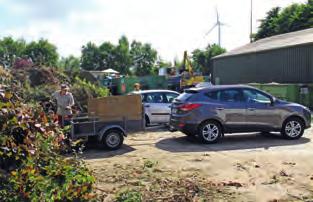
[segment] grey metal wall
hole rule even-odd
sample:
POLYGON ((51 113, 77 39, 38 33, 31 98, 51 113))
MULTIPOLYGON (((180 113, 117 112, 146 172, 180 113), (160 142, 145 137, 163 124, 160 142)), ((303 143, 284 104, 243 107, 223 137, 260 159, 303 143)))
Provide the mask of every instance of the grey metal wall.
POLYGON ((213 59, 213 69, 212 80, 214 83, 225 84, 252 83, 268 83, 272 82, 283 83, 313 83, 313 43, 308 45, 298 46, 281 49, 271 50, 262 52, 245 54, 246 55, 231 56, 213 59))

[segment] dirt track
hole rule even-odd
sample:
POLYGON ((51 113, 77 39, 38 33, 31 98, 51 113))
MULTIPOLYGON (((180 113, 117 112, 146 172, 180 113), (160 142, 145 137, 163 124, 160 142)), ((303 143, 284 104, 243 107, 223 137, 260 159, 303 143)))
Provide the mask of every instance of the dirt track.
POLYGON ((183 174, 197 173, 200 175, 218 183, 232 181, 240 183, 244 186, 232 190, 241 195, 238 201, 262 201, 281 200, 292 201, 296 200, 301 201, 313 197, 313 130, 311 129, 306 131, 304 137, 296 141, 284 140, 277 136, 263 136, 257 133, 251 134, 244 134, 226 135, 220 143, 212 145, 206 145, 200 144, 193 139, 190 139, 178 132, 172 133, 160 130, 148 131, 144 134, 135 134, 128 137, 123 148, 117 151, 110 152, 99 150, 88 150, 83 156, 90 168, 93 169, 98 180, 98 186, 108 189, 114 190, 114 184, 109 187, 100 181, 108 175, 104 169, 116 164, 123 165, 136 165, 144 159, 148 159, 152 161, 157 162, 160 169, 171 170, 183 174))

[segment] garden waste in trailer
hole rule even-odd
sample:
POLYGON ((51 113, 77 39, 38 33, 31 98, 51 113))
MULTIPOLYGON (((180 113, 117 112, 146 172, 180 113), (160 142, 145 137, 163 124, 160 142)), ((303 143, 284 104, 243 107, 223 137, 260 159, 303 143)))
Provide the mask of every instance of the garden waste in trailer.
POLYGON ((144 119, 144 115, 143 108, 140 95, 127 95, 125 96, 114 96, 92 99, 88 100, 88 115, 79 117, 73 118, 71 122, 71 133, 72 139, 85 138, 95 137, 95 139, 105 147, 111 150, 118 149, 123 143, 124 137, 126 137, 128 133, 134 132, 143 131, 145 126, 144 119))

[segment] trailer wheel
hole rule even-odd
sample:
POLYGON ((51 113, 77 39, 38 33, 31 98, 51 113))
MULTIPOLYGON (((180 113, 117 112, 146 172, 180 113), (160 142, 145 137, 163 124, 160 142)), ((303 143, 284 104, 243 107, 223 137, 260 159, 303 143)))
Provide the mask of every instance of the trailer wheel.
POLYGON ((111 150, 115 150, 119 149, 122 145, 124 140, 123 133, 121 130, 116 129, 112 129, 105 132, 105 134, 103 136, 101 141, 105 148, 111 150))

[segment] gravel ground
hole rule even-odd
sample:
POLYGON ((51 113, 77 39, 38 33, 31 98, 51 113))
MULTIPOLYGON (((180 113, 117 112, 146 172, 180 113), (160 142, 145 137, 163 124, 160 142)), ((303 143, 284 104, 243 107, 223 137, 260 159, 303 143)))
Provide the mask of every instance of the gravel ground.
POLYGON ((97 185, 102 190, 107 190, 108 193, 115 193, 117 189, 124 186, 128 186, 127 178, 122 184, 107 183, 105 179, 111 176, 112 172, 119 173, 128 166, 133 168, 140 167, 146 162, 156 162, 158 170, 164 170, 167 175, 172 175, 177 172, 177 176, 189 176, 193 174, 210 180, 210 182, 217 183, 237 182, 241 186, 232 186, 227 190, 236 194, 231 197, 222 199, 232 201, 313 201, 313 129, 307 130, 302 138, 298 140, 285 140, 276 135, 264 136, 258 133, 246 134, 232 134, 226 135, 222 141, 213 145, 206 145, 198 143, 195 139, 191 139, 186 137, 180 132, 171 133, 161 128, 155 128, 142 133, 129 135, 125 140, 125 144, 120 150, 114 151, 106 151, 99 149, 89 149, 82 155, 87 164, 94 172, 98 181, 97 185))

